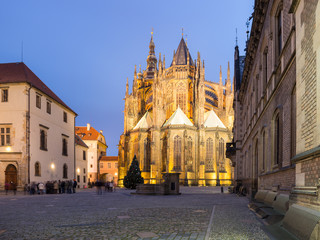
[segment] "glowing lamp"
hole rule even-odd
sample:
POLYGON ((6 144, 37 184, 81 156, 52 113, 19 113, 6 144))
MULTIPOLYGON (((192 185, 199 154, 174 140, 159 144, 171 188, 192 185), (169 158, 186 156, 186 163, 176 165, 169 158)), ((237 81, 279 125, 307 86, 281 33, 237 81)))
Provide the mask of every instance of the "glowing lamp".
POLYGON ((77 172, 79 175, 80 171, 80 168, 77 168, 77 172))
POLYGON ((9 152, 11 151, 11 147, 9 145, 7 148, 6 146, 6 151, 9 152))
POLYGON ((51 169, 54 169, 55 167, 54 163, 51 164, 51 169))
POLYGON ((119 174, 116 172, 115 175, 116 176, 119 174))

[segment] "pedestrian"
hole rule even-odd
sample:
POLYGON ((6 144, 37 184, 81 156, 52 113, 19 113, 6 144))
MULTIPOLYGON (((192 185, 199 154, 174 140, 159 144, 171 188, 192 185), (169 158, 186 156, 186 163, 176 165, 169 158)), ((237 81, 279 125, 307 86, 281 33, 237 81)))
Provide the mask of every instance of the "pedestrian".
POLYGON ((11 182, 11 187, 13 191, 14 195, 16 195, 17 186, 16 185, 12 180, 11 182))
POLYGON ((7 196, 8 192, 10 184, 7 182, 5 184, 5 189, 6 194, 7 196))
POLYGON ((41 194, 41 196, 44 192, 44 185, 41 181, 41 184, 40 182, 38 186, 39 190, 39 194, 41 194))
POLYGON ((73 181, 73 193, 76 193, 77 182, 75 178, 73 181))
POLYGON ((69 180, 68 187, 68 193, 71 194, 72 193, 73 181, 71 180, 69 180))
POLYGON ((113 179, 109 184, 109 191, 112 192, 113 192, 113 179))
POLYGON ((105 193, 108 189, 109 191, 109 184, 108 180, 105 184, 105 193))
POLYGON ((59 188, 57 181, 54 181, 53 185, 54 193, 55 194, 59 193, 58 192, 58 188, 59 188))
POLYGON ((65 193, 65 181, 62 181, 61 184, 61 189, 62 193, 65 193))
POLYGON ((102 195, 102 191, 101 186, 102 188, 102 182, 98 179, 95 184, 97 189, 97 193, 98 195, 102 195))
POLYGON ((58 184, 59 190, 59 194, 63 193, 62 192, 61 181, 59 179, 58 184))
POLYGON ((28 190, 28 184, 25 184, 24 187, 24 195, 26 195, 28 190))

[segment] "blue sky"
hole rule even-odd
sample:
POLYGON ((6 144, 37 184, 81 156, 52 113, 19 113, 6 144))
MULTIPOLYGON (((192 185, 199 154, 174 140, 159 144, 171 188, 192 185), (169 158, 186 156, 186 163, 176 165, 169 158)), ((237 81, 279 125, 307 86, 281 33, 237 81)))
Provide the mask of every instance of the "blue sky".
POLYGON ((76 126, 84 126, 89 123, 98 130, 103 130, 108 145, 107 156, 117 155, 117 146, 119 138, 123 131, 123 115, 126 78, 128 77, 131 89, 135 64, 140 65, 145 68, 151 29, 154 28, 154 37, 156 56, 160 53, 166 56, 166 66, 168 67, 172 60, 173 50, 177 48, 181 38, 181 28, 184 28, 184 32, 192 58, 196 58, 198 50, 205 62, 206 70, 206 79, 215 82, 219 81, 219 67, 222 66, 223 79, 226 79, 227 64, 230 60, 231 70, 231 77, 233 77, 233 61, 236 33, 236 27, 238 32, 238 45, 242 54, 245 47, 246 33, 246 21, 253 11, 254 0, 201 0, 197 1, 183 0, 163 0, 159 1, 143 0, 96 0, 92 1, 76 0, 63 1, 59 0, 27 0, 12 0, 8 1, 2 0, 0 4, 0 63, 15 62, 20 62, 22 58, 22 41, 23 43, 23 60, 28 67, 57 94, 60 98, 78 114, 76 121, 76 126))

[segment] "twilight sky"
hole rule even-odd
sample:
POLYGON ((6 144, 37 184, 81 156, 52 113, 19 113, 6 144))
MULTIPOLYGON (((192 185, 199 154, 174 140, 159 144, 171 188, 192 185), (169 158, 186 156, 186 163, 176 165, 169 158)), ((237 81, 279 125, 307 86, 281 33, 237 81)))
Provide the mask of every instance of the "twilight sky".
POLYGON ((244 53, 246 34, 246 21, 253 11, 254 0, 203 0, 199 1, 183 0, 162 0, 158 1, 144 0, 97 0, 93 1, 75 0, 46 0, 12 0, 8 1, 2 0, 0 4, 0 63, 21 62, 22 58, 22 41, 23 43, 23 60, 28 67, 71 108, 78 114, 76 121, 76 126, 84 126, 89 122, 96 130, 103 130, 108 145, 107 156, 114 156, 118 155, 117 146, 119 138, 123 131, 123 118, 125 87, 127 76, 131 90, 135 63, 145 69, 151 30, 153 27, 156 56, 160 53, 166 57, 166 68, 171 64, 173 54, 173 50, 177 48, 181 38, 181 28, 183 28, 191 56, 195 59, 198 51, 205 62, 206 72, 206 80, 219 82, 219 66, 222 66, 223 80, 227 77, 227 64, 230 60, 231 75, 233 79, 233 59, 237 27, 240 54, 244 53))

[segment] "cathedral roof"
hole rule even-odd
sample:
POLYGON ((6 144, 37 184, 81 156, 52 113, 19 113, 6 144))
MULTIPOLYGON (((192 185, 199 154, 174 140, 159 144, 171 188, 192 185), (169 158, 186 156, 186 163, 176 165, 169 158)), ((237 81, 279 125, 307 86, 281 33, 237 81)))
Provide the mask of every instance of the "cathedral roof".
MULTIPOLYGON (((187 60, 189 54, 189 63, 190 65, 194 65, 193 61, 189 52, 186 44, 183 38, 182 38, 179 45, 177 50, 173 58, 174 62, 175 60, 175 65, 187 65, 187 60)), ((172 60, 171 66, 173 65, 173 61, 172 60)))
POLYGON ((180 108, 179 105, 177 109, 162 127, 165 127, 171 125, 182 125, 193 126, 192 122, 189 119, 180 108))
POLYGON ((152 120, 149 112, 147 111, 137 124, 133 129, 133 130, 140 129, 147 129, 151 127, 152 125, 152 120))
POLYGON ((204 127, 215 127, 226 128, 225 126, 213 110, 206 112, 205 115, 205 120, 206 118, 204 125, 204 127))

